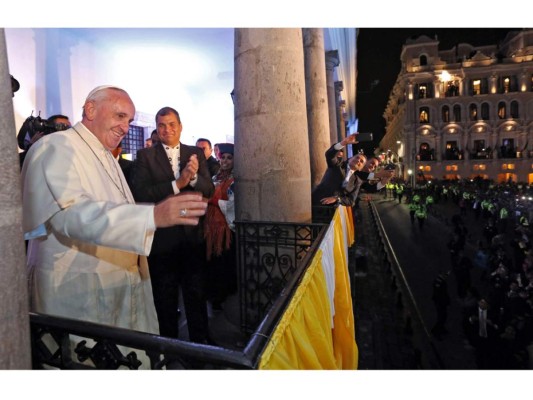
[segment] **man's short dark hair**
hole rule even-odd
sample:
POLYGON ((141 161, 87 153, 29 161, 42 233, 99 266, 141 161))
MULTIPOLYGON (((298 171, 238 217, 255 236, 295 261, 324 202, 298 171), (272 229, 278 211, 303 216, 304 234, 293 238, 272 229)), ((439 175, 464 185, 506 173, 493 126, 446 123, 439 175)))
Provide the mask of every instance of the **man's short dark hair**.
POLYGON ((197 138, 196 144, 199 144, 197 143, 203 141, 208 143, 209 144, 209 148, 212 148, 212 144, 210 140, 206 138, 199 138, 198 140, 197 138))
POLYGON ((67 116, 61 114, 56 114, 51 116, 47 119, 50 121, 56 122, 54 121, 59 118, 70 120, 69 119, 67 116))
POLYGON ((158 118, 164 116, 171 114, 174 114, 177 118, 178 121, 181 125, 181 122, 179 114, 174 108, 170 107, 166 106, 168 107, 164 107, 159 110, 156 115, 155 118, 156 124, 158 119, 158 118))

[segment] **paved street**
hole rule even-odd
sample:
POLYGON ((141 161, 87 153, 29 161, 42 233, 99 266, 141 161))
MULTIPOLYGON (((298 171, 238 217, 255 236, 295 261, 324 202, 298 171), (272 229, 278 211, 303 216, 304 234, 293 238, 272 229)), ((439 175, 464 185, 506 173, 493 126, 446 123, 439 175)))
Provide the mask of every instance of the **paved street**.
MULTIPOLYGON (((363 247, 367 254, 367 266, 365 270, 358 265, 355 281, 355 311, 358 330, 358 342, 360 349, 360 369, 409 369, 424 368, 419 364, 420 351, 430 351, 438 361, 436 368, 449 370, 466 369, 476 369, 473 348, 466 342, 461 324, 461 302, 456 293, 456 286, 453 276, 448 277, 448 286, 451 302, 448 312, 447 328, 449 333, 439 340, 429 333, 436 320, 433 302, 431 300, 433 280, 441 273, 450 270, 450 256, 446 245, 451 236, 451 228, 444 220, 429 216, 422 231, 417 224, 411 225, 407 206, 391 199, 385 200, 380 196, 374 196, 374 202, 414 299, 418 312, 411 312, 413 318, 420 316, 422 323, 418 330, 419 336, 427 342, 425 347, 413 342, 410 335, 405 333, 403 316, 404 311, 396 305, 397 299, 395 291, 391 289, 391 279, 379 262, 379 251, 372 242, 378 239, 372 238, 374 227, 368 222, 371 218, 367 203, 362 201, 357 213, 358 219, 356 224, 357 246, 363 247), (369 337, 366 335, 376 332, 380 334, 369 337)), ((443 205, 438 212, 444 215, 454 211, 454 207, 443 205)), ((479 283, 478 271, 472 271, 474 285, 479 283)), ((467 253, 472 250, 472 245, 467 245, 467 253)))

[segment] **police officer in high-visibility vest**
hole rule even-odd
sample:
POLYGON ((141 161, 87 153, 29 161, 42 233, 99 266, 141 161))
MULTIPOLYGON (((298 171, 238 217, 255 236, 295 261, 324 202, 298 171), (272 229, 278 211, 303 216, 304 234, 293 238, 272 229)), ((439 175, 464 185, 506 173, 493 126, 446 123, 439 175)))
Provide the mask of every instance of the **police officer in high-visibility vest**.
POLYGON ((434 199, 432 195, 428 194, 426 197, 425 204, 426 202, 426 207, 428 211, 431 210, 434 203, 434 199))
POLYGON ((427 219, 427 209, 425 203, 420 203, 422 204, 419 204, 415 212, 415 217, 417 218, 419 227, 422 231, 423 229, 425 220, 427 219))
POLYGON ((499 223, 500 233, 505 233, 507 229, 508 213, 508 211, 505 206, 503 206, 500 208, 499 215, 499 223))
POLYGON ((401 204, 404 191, 404 187, 403 184, 399 183, 396 186, 396 192, 398 199, 399 203, 401 204))
POLYGON ((409 212, 411 224, 413 225, 415 221, 415 213, 418 207, 418 202, 415 202, 411 201, 408 205, 409 212))

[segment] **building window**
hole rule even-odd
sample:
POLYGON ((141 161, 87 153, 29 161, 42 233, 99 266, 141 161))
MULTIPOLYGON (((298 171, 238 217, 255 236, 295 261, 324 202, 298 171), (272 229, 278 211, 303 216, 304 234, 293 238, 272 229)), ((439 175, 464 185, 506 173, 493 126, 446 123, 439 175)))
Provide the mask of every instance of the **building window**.
POLYGON ((425 55, 421 55, 419 58, 420 66, 426 66, 428 62, 427 60, 427 56, 425 55))
POLYGON ((448 106, 443 106, 442 109, 442 121, 446 123, 450 122, 450 111, 448 106))
POLYGON ((476 95, 487 94, 488 92, 488 82, 486 78, 481 78, 477 79, 474 79, 470 81, 470 89, 471 95, 476 95))
POLYGON ((490 107, 488 103, 482 103, 481 108, 481 119, 484 120, 490 120, 490 107))
POLYGON ((510 163, 508 164, 502 164, 502 169, 505 170, 513 170, 515 169, 515 165, 510 163))
POLYGON ((447 84, 445 92, 445 96, 448 97, 458 96, 459 94, 459 83, 455 81, 448 81, 447 84))
POLYGON ((519 105, 517 101, 512 101, 510 105, 510 116, 515 119, 519 118, 519 105))
POLYGON ((469 113, 471 122, 472 121, 476 121, 477 119, 477 105, 475 104, 471 104, 469 108, 469 113))
POLYGON ((504 76, 499 78, 499 93, 505 93, 516 92, 518 89, 518 85, 517 78, 514 76, 504 76))
POLYGON ((122 154, 131 154, 131 160, 135 160, 138 151, 144 147, 144 129, 141 127, 133 125, 130 125, 128 133, 122 141, 122 154))
POLYGON ((502 144, 500 147, 500 153, 502 158, 515 158, 516 156, 516 150, 514 146, 514 139, 510 138, 506 138, 502 139, 502 144))
POLYGON ((419 122, 422 123, 429 123, 430 119, 429 118, 429 108, 425 107, 421 107, 423 108, 420 108, 419 118, 419 122))
POLYGON ((474 140, 474 149, 476 152, 480 152, 485 150, 485 140, 474 140))
POLYGON ((427 89, 426 85, 420 85, 419 88, 418 92, 419 94, 419 99, 423 99, 427 97, 427 89))
POLYGON ((505 102, 499 102, 498 107, 498 115, 499 119, 506 119, 506 106, 505 102))
POLYGON ((448 160, 457 160, 462 159, 462 155, 457 146, 457 141, 448 141, 446 144, 445 154, 445 158, 448 160))
POLYGON ((454 121, 456 122, 460 122, 461 120, 461 109, 460 105, 455 105, 453 109, 454 117, 454 121))

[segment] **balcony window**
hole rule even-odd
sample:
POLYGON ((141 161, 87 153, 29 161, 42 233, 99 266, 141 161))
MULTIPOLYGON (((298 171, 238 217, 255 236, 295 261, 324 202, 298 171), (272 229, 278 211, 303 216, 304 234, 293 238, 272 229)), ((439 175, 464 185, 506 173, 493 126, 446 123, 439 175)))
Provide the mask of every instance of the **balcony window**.
POLYGON ((505 102, 499 102, 498 107, 498 115, 499 119, 506 119, 506 106, 505 102))
POLYGON ((516 76, 504 76, 499 78, 498 87, 499 85, 499 93, 507 93, 514 92, 518 91, 518 82, 516 76))
POLYGON ((422 123, 429 123, 430 119, 429 114, 429 108, 425 107, 421 108, 420 107, 419 118, 419 122, 422 123))
POLYGON ((475 95, 488 94, 488 82, 486 78, 480 78, 478 79, 474 79, 470 81, 470 93, 471 95, 475 95))
POLYGON ((477 105, 475 104, 471 104, 469 108, 469 113, 471 122, 472 121, 476 121, 477 119, 477 105))
POLYGON ((512 118, 516 119, 519 118, 519 105, 517 101, 512 101, 510 105, 510 110, 511 118, 512 118))
POLYGON ((443 106, 442 109, 442 121, 446 123, 449 123, 450 121, 450 111, 448 106, 443 106))
POLYGON ((490 120, 490 107, 488 103, 482 103, 481 108, 481 119, 486 121, 489 120, 490 120))
POLYGON ((460 105, 455 105, 453 109, 454 117, 454 121, 456 122, 460 122, 461 120, 461 109, 460 105))

